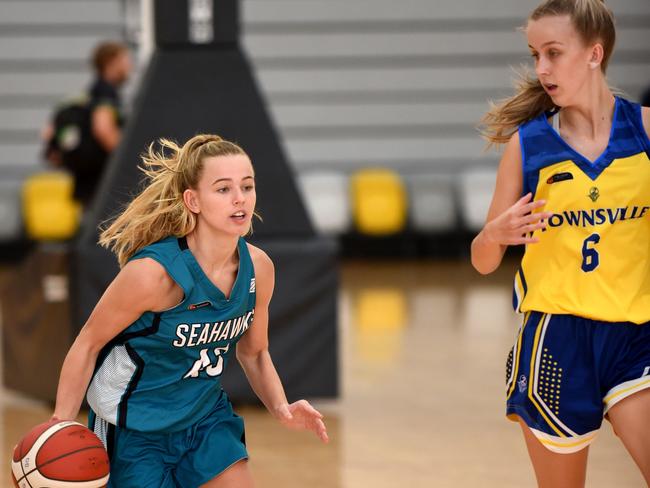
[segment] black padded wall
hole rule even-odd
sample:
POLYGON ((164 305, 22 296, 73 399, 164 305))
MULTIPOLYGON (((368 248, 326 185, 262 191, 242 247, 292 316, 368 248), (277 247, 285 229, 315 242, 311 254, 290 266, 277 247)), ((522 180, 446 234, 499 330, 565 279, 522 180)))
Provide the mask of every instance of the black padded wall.
MULTIPOLYGON (((119 148, 112 157, 93 206, 87 216, 73 252, 71 268, 74 326, 78 329, 83 324, 106 287, 118 271, 116 260, 110 253, 96 245, 99 224, 116 214, 138 190, 142 174, 137 168, 139 156, 149 143, 160 137, 170 138, 182 143, 197 133, 215 133, 240 144, 250 156, 256 170, 258 207, 264 222, 256 222, 252 242, 266 250, 274 261, 276 269, 276 292, 271 305, 269 335, 271 352, 290 399, 302 396, 331 397, 338 393, 337 336, 337 247, 333 241, 315 234, 297 190, 293 175, 248 61, 233 36, 237 28, 219 31, 219 25, 230 25, 222 18, 214 20, 215 35, 213 41, 197 45, 185 40, 188 30, 171 24, 187 22, 188 0, 156 0, 158 44, 139 87, 135 105, 119 148)), ((254 396, 237 365, 231 364, 225 375, 224 386, 234 401, 252 401, 254 396)), ((213 0, 213 15, 230 15, 231 22, 236 22, 237 4, 235 0, 213 0)))
MULTIPOLYGON (((190 0, 157 0, 155 4, 155 33, 156 43, 158 47, 187 46, 192 44, 190 29, 193 15, 196 23, 201 21, 195 17, 202 12, 192 12, 190 0)), ((207 39, 202 40, 202 44, 213 45, 237 42, 239 37, 239 23, 238 19, 239 7, 238 0, 217 0, 208 5, 212 17, 202 21, 208 26, 207 39)))
MULTIPOLYGON (((143 174, 137 169, 141 154, 149 143, 161 137, 172 138, 182 143, 197 133, 214 133, 240 144, 250 156, 255 168, 258 190, 258 209, 264 221, 255 223, 255 235, 260 237, 281 235, 303 237, 313 235, 313 230, 299 196, 277 134, 265 109, 264 102, 252 77, 250 65, 237 48, 173 48, 168 50, 161 49, 154 54, 138 92, 137 100, 122 143, 109 164, 93 209, 93 221, 101 221, 115 214, 134 192, 143 174)), ((86 228, 85 241, 96 242, 96 234, 93 226, 86 228)))

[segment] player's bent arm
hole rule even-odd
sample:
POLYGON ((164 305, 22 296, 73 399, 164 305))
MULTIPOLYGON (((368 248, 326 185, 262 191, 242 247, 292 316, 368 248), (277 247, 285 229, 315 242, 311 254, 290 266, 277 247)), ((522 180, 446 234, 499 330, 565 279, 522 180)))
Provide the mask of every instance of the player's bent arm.
POLYGON ((279 377, 271 359, 268 349, 268 309, 274 289, 274 267, 270 258, 261 250, 253 246, 249 246, 255 270, 256 284, 256 299, 254 320, 252 325, 237 344, 236 355, 252 388, 271 414, 278 418, 283 407, 287 405, 287 399, 279 377))
POLYGON ((490 223, 512 205, 520 198, 523 184, 522 159, 518 131, 510 139, 506 146, 497 174, 496 185, 486 219, 486 224, 473 241, 471 247, 471 260, 474 267, 482 274, 487 274, 497 269, 503 257, 507 246, 496 241, 490 231, 490 223))
POLYGON ((101 105, 93 110, 91 124, 92 133, 96 140, 99 142, 103 149, 109 152, 113 151, 119 143, 121 132, 115 120, 115 113, 114 108, 108 105, 101 105))
POLYGON ((257 288, 255 314, 253 324, 239 342, 237 346, 236 354, 252 388, 274 417, 278 419, 288 429, 311 430, 324 442, 328 442, 328 437, 322 414, 315 409, 305 400, 301 400, 288 404, 282 384, 270 356, 268 349, 268 309, 274 286, 274 269, 273 264, 269 257, 262 251, 253 246, 249 246, 255 271, 257 288))
POLYGON ((63 364, 58 386, 54 417, 61 420, 74 419, 77 415, 94 369, 97 357, 102 347, 147 311, 163 310, 174 305, 173 300, 179 301, 178 287, 167 274, 160 264, 149 258, 133 260, 125 265, 105 291, 68 352, 63 364))
POLYGON ((506 249, 508 245, 535 244, 539 239, 533 236, 534 231, 546 228, 546 221, 554 214, 550 212, 536 211, 545 205, 545 200, 532 201, 533 195, 529 193, 521 197, 523 182, 522 160, 518 133, 515 133, 508 143, 498 169, 496 186, 484 227, 471 244, 471 260, 474 267, 482 274, 488 274, 495 270, 501 262, 506 249))

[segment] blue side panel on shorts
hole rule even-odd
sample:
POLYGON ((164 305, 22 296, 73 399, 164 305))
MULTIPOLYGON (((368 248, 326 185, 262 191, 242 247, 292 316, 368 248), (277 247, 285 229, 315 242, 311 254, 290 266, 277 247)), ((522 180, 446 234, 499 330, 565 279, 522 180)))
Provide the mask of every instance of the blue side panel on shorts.
POLYGON ((648 324, 616 323, 597 321, 566 315, 554 315, 532 312, 527 315, 514 350, 514 356, 508 359, 508 385, 507 416, 520 416, 548 448, 554 447, 561 452, 563 448, 585 447, 594 437, 601 424, 605 410, 618 394, 628 394, 631 388, 641 389, 650 387, 650 328, 648 324), (624 391, 620 386, 630 384, 624 391))

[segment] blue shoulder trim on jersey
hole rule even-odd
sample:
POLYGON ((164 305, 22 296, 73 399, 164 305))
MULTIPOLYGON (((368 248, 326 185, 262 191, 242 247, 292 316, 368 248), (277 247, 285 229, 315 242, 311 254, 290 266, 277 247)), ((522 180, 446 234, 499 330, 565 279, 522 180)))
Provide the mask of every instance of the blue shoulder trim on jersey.
POLYGON ((644 150, 650 160, 650 138, 649 138, 643 122, 642 107, 640 104, 634 103, 624 99, 621 99, 622 107, 627 115, 628 119, 636 130, 640 147, 644 150))
POLYGON ((527 158, 526 155, 525 146, 523 140, 523 133, 520 127, 517 132, 519 137, 521 158, 521 166, 523 178, 522 197, 532 191, 527 183, 525 167, 525 162, 527 158))
POLYGON ((614 121, 612 135, 608 149, 612 159, 622 158, 632 156, 648 150, 646 142, 647 138, 643 125, 640 106, 637 104, 621 98, 617 98, 617 106, 618 110, 614 121))
POLYGON ((590 178, 594 180, 616 159, 632 156, 645 150, 639 136, 638 117, 635 112, 634 104, 624 99, 616 97, 614 113, 608 145, 601 155, 593 162, 587 159, 567 144, 548 122, 548 118, 552 113, 543 113, 519 127, 524 173, 524 193, 530 191, 534 192, 537 187, 540 169, 562 161, 571 160, 590 178))
POLYGON ((549 137, 548 130, 550 127, 547 121, 548 113, 542 113, 533 119, 522 124, 519 128, 523 175, 523 194, 532 193, 534 197, 537 187, 539 169, 560 160, 565 151, 555 140, 549 137))

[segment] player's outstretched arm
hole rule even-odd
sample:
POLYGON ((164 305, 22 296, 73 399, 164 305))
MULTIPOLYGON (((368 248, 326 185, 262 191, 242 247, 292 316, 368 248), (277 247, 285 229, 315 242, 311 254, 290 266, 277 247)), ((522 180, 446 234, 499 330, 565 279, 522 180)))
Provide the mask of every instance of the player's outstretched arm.
POLYGON ((274 366, 268 350, 268 309, 274 286, 274 269, 272 261, 264 252, 249 245, 254 266, 256 279, 256 303, 253 324, 238 343, 236 353, 251 386, 257 395, 274 417, 287 427, 293 429, 312 430, 324 443, 329 441, 322 414, 312 407, 305 399, 289 404, 280 379, 274 366))
POLYGON ((491 273, 498 268, 508 245, 532 244, 538 242, 538 238, 533 238, 529 234, 536 230, 545 228, 547 219, 554 215, 549 212, 534 212, 545 205, 544 200, 533 201, 533 194, 521 196, 523 185, 523 172, 519 136, 516 132, 508 143, 498 169, 496 185, 484 228, 474 239, 471 246, 471 261, 476 270, 483 274, 491 273))
POLYGON ((176 299, 174 287, 177 287, 160 264, 148 258, 131 261, 126 264, 106 290, 89 317, 70 349, 64 361, 60 376, 53 419, 67 420, 76 418, 83 398, 91 378, 98 355, 103 346, 136 320, 147 310, 164 310, 171 300, 176 299))

